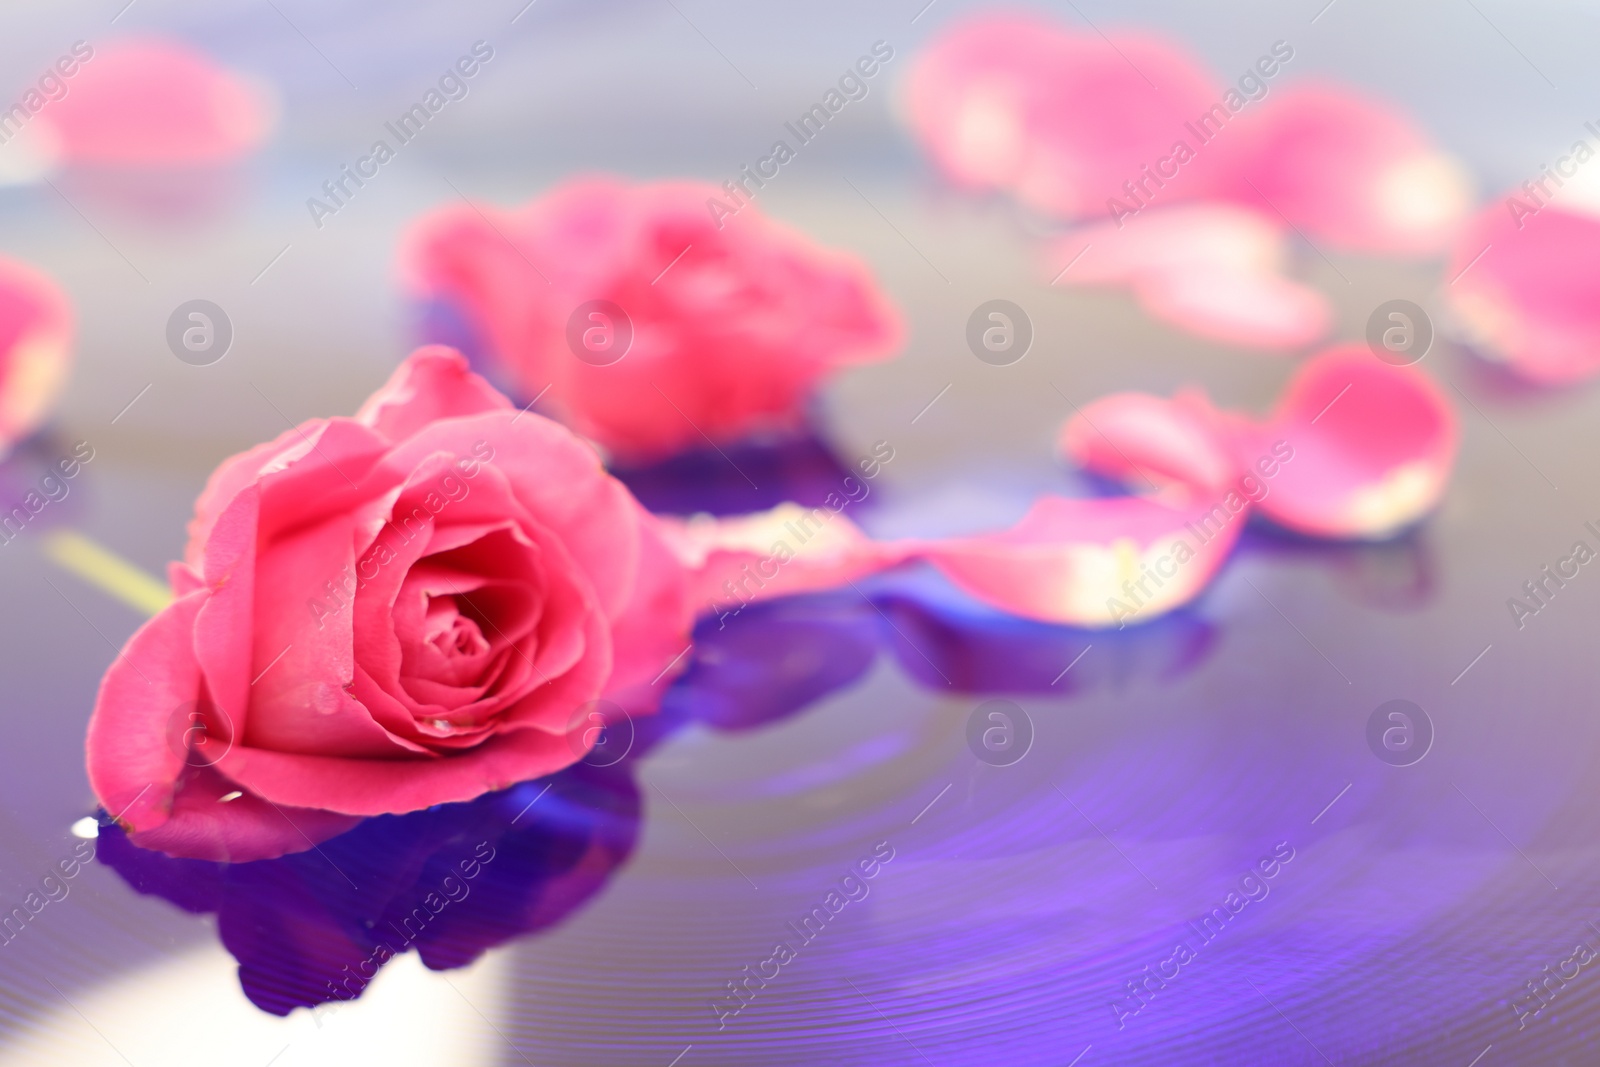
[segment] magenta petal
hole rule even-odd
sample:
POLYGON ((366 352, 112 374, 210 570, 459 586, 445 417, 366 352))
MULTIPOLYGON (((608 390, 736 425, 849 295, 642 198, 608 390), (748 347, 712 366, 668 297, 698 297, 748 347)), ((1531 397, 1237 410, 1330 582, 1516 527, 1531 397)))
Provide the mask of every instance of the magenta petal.
POLYGON ((632 598, 613 623, 614 663, 607 690, 608 696, 629 687, 657 680, 665 670, 687 663, 682 654, 688 646, 693 614, 686 571, 668 544, 664 521, 641 510, 639 574, 632 598))
POLYGON ((1332 348, 1304 364, 1288 386, 1272 418, 1239 434, 1240 460, 1253 463, 1258 456, 1275 455, 1277 474, 1263 480, 1268 492, 1257 506, 1277 523, 1300 532, 1324 537, 1379 538, 1388 536, 1420 518, 1437 504, 1447 485, 1460 435, 1454 408, 1430 378, 1414 367, 1394 367, 1380 361, 1363 345, 1332 348), (1292 452, 1292 458, 1283 458, 1284 445, 1292 452))
POLYGON ((86 753, 89 782, 108 812, 133 831, 153 829, 168 820, 178 777, 187 768, 181 740, 187 723, 185 711, 202 698, 201 671, 194 652, 194 621, 210 595, 202 589, 176 600, 136 631, 103 678, 88 728, 86 753))
POLYGON ((963 590, 1005 611, 1048 622, 1096 628, 1149 620, 1193 600, 1221 565, 1244 524, 1249 504, 1232 492, 1222 499, 1198 498, 1198 503, 1180 509, 1141 497, 1098 499, 1040 498, 1016 526, 1002 532, 924 545, 922 555, 963 590))
POLYGON ((174 801, 170 818, 159 827, 129 835, 134 844, 184 858, 241 863, 304 851, 355 826, 361 818, 319 810, 278 806, 239 789, 234 783, 210 768, 200 768, 185 779, 174 801))
POLYGON ((1600 368, 1600 218, 1548 204, 1536 210, 1536 200, 1519 191, 1506 201, 1486 208, 1465 231, 1453 252, 1445 277, 1456 279, 1444 291, 1475 348, 1489 358, 1501 360, 1522 376, 1540 383, 1565 384, 1591 378, 1600 368))

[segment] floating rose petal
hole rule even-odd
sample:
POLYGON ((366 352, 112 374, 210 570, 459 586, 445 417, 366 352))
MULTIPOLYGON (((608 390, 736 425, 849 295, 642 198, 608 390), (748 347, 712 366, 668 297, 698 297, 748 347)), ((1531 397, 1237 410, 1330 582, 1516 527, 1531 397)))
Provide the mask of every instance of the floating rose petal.
POLYGON ((1282 464, 1259 508, 1276 523, 1302 533, 1324 537, 1375 539, 1388 537, 1418 520, 1439 503, 1448 482, 1459 440, 1459 426, 1453 407, 1432 380, 1415 367, 1394 367, 1377 360, 1365 346, 1353 345, 1332 348, 1301 366, 1268 421, 1237 433, 1241 459, 1271 452, 1273 442, 1284 440, 1293 448, 1293 460, 1282 464))
POLYGON ((944 33, 919 55, 907 81, 906 110, 912 131, 950 176, 967 187, 1007 189, 1033 207, 1060 218, 1080 218, 1105 211, 1108 197, 1124 196, 1123 183, 1140 176, 1141 168, 1170 153, 1186 122, 1220 100, 1222 89, 1189 53, 1159 39, 1136 33, 1099 34, 1071 30, 1050 19, 1013 15, 975 17, 944 33))
POLYGON ((1019 523, 1007 531, 925 545, 921 554, 962 589, 988 603, 1031 619, 1096 628, 1152 619, 1188 602, 1212 579, 1244 525, 1242 520, 1207 526, 1208 503, 1176 508, 1147 498, 1072 499, 1043 496, 1019 523))
POLYGON ((1270 213, 1278 212, 1318 242, 1358 252, 1424 256, 1441 252, 1459 229, 1471 204, 1471 184, 1461 164, 1439 150, 1416 126, 1388 105, 1336 84, 1305 82, 1279 89, 1246 112, 1217 148, 1228 157, 1228 190, 1238 201, 1270 213))
POLYGON ((1458 242, 1445 276, 1454 280, 1445 288, 1446 297, 1475 348, 1488 358, 1499 360, 1529 380, 1547 384, 1564 384, 1587 379, 1600 370, 1600 216, 1550 204, 1540 207, 1532 196, 1518 192, 1504 205, 1496 203, 1476 217, 1458 242))
POLYGON ((64 293, 47 275, 17 261, 0 258, 0 454, 41 425, 65 382, 70 361, 74 330, 70 306, 64 293))
POLYGON ((44 107, 31 123, 63 164, 131 168, 172 168, 226 164, 247 155, 265 139, 276 119, 271 94, 256 83, 226 69, 192 46, 164 38, 127 39, 96 47, 66 82, 67 94, 44 107))
POLYGON ((1437 504, 1447 483, 1459 437, 1455 412, 1438 388, 1421 370, 1381 363, 1364 347, 1351 345, 1329 349, 1300 366, 1270 418, 1259 420, 1213 409, 1203 397, 1192 393, 1170 401, 1139 394, 1119 394, 1090 404, 1062 428, 1062 444, 1068 457, 1089 469, 1139 486, 1138 474, 1189 484, 1190 496, 1203 502, 1226 486, 1282 526, 1311 536, 1374 539, 1386 537, 1415 521, 1437 504))
POLYGON ((417 297, 456 306, 492 355, 491 362, 517 393, 530 399, 549 389, 546 402, 576 429, 628 460, 650 459, 703 443, 729 441, 766 429, 792 431, 800 424, 803 406, 826 376, 843 367, 888 357, 900 342, 902 324, 862 264, 765 218, 748 202, 731 218, 712 210, 729 195, 715 186, 674 182, 632 185, 608 178, 575 179, 515 212, 457 204, 430 214, 413 226, 402 257, 406 281, 417 297))
POLYGON ((905 560, 913 551, 909 543, 875 542, 846 517, 826 505, 810 508, 789 502, 765 512, 723 519, 702 515, 689 520, 662 519, 671 546, 690 574, 690 600, 697 608, 720 615, 755 600, 837 587, 905 560))
POLYGON ((1217 413, 1199 393, 1183 394, 1172 400, 1129 391, 1103 397, 1085 406, 1062 426, 1060 447, 1067 459, 1094 473, 1121 480, 1132 487, 1158 489, 1176 487, 1191 491, 1222 489, 1240 475, 1238 460, 1217 429, 1217 413))
POLYGON ((1329 302, 1319 292, 1283 276, 1290 254, 1285 230, 1257 212, 1234 205, 1207 202, 1141 212, 1136 219, 1084 228, 1055 243, 1045 265, 1065 285, 1122 285, 1130 287, 1147 310, 1165 321, 1222 342, 1266 349, 1292 349, 1312 343, 1326 333, 1332 318, 1329 302), (1057 264, 1071 265, 1063 272, 1057 264))

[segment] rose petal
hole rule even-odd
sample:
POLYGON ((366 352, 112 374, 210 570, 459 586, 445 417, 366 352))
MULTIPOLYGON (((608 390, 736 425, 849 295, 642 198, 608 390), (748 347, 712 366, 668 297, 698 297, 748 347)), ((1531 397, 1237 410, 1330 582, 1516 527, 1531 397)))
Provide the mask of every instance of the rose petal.
POLYGON ((241 158, 264 141, 275 121, 273 102, 262 88, 225 69, 194 47, 172 40, 147 37, 91 46, 89 58, 75 52, 81 62, 68 84, 70 91, 59 100, 52 101, 35 121, 47 124, 61 157, 68 163, 125 167, 167 167, 221 164, 241 158))
POLYGON ((0 454, 41 425, 66 382, 74 335, 71 307, 59 286, 45 274, 20 262, 0 257, 0 454))
POLYGON ((1007 531, 927 544, 921 555, 967 593, 1017 615, 1047 621, 1092 628, 1152 619, 1188 602, 1202 590, 1226 558, 1245 521, 1242 513, 1205 498, 1187 508, 1176 508, 1141 497, 1074 499, 1042 496, 1019 523, 1007 531), (1170 574, 1156 570, 1164 560, 1171 562, 1170 574), (1211 518, 1221 506, 1222 520, 1211 518))
POLYGON ((361 819, 318 810, 277 806, 246 792, 224 801, 223 797, 239 791, 236 784, 211 768, 193 769, 174 800, 170 818, 156 828, 131 834, 129 840, 141 847, 185 858, 242 864, 304 851, 355 826, 361 819))
POLYGON ((1257 506, 1282 526, 1319 537, 1385 538, 1417 520, 1436 505, 1446 488, 1460 437, 1454 409, 1437 386, 1418 368, 1390 366, 1376 359, 1364 345, 1331 348, 1303 365, 1290 383, 1271 418, 1240 436, 1241 455, 1266 454, 1278 440, 1287 443, 1294 454, 1267 483, 1270 492, 1257 506))
POLYGON ((122 824, 134 831, 154 829, 170 816, 177 779, 186 767, 184 753, 172 744, 172 720, 201 698, 201 671, 194 654, 194 623, 210 593, 202 589, 176 600, 137 630, 103 678, 88 728, 86 753, 89 781, 102 804, 122 824))
POLYGON ((1278 89, 1247 111, 1218 149, 1229 156, 1228 195, 1258 210, 1282 215, 1316 241, 1359 252, 1415 256, 1437 253, 1453 238, 1471 205, 1471 184, 1462 165, 1440 151, 1420 129, 1390 106, 1338 84, 1304 81, 1278 89))
POLYGON ((1496 203, 1474 218, 1457 243, 1444 276, 1455 280, 1443 291, 1475 348, 1489 358, 1499 360, 1527 379, 1545 384, 1565 384, 1588 379, 1600 370, 1600 218, 1580 208, 1543 204, 1525 191, 1516 191, 1504 204, 1496 203))
POLYGON ((1241 474, 1240 463, 1224 434, 1219 431, 1215 412, 1201 394, 1189 394, 1170 400, 1139 393, 1117 393, 1088 403, 1063 425, 1059 446, 1068 460, 1095 473, 1120 480, 1131 487, 1160 489, 1171 484, 1189 490, 1214 492, 1227 486, 1241 474))
POLYGON ((471 371, 466 359, 454 350, 443 346, 429 346, 418 350, 397 368, 388 381, 364 403, 355 416, 355 420, 372 428, 390 442, 401 442, 437 420, 509 409, 512 405, 501 393, 471 371))

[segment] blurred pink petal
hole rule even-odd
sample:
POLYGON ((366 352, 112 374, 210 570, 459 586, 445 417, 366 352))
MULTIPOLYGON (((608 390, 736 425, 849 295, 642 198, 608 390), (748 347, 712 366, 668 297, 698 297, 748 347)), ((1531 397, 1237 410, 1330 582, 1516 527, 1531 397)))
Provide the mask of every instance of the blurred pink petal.
POLYGON ((1364 253, 1425 256, 1442 252, 1459 229, 1471 205, 1471 187, 1463 167, 1391 106, 1332 83, 1303 82, 1279 88, 1241 115, 1241 122, 1217 148, 1228 157, 1227 189, 1232 197, 1259 210, 1281 215, 1317 243, 1364 253))
POLYGON ((54 281, 36 269, 16 261, 0 257, 0 453, 38 427, 45 419, 64 385, 71 359, 74 330, 72 313, 67 298, 54 281))
POLYGON ((1600 370, 1600 217, 1551 205, 1538 208, 1536 199, 1521 191, 1514 193, 1515 215, 1510 202, 1491 205, 1474 219, 1455 246, 1445 277, 1455 280, 1444 289, 1448 300, 1475 347, 1488 358, 1500 360, 1528 379, 1545 384, 1563 384, 1587 379, 1600 370))
POLYGON ((1064 455, 1081 466, 1141 490, 1148 482, 1168 491, 1163 498, 1178 505, 1228 503, 1229 495, 1245 499, 1282 527, 1315 537, 1383 539, 1415 521, 1437 504, 1446 487, 1460 434, 1453 408, 1436 385, 1420 369, 1384 364, 1362 345, 1347 345, 1327 350, 1303 364, 1289 382, 1272 415, 1263 420, 1216 409, 1197 392, 1169 400, 1138 393, 1115 394, 1093 402, 1066 423, 1060 436, 1064 455))
POLYGON ((927 544, 922 555, 959 587, 986 602, 1025 617, 1074 626, 1097 627, 1147 621, 1188 602, 1204 588, 1225 559, 1244 524, 1242 505, 1220 522, 1210 518, 1211 501, 1179 509, 1147 498, 1073 499, 1042 496, 1019 523, 1007 531, 927 544))
POLYGON ((1140 176, 1141 168, 1168 154, 1188 122, 1222 99, 1223 90, 1195 58, 1179 47, 1145 34, 1081 32, 1036 15, 978 15, 944 32, 920 53, 908 78, 905 105, 912 132, 954 180, 969 187, 1007 189, 1034 208, 1063 219, 1104 213, 1108 198, 1125 196, 1121 185, 1140 176))
POLYGON ((406 281, 416 296, 445 302, 464 314, 515 391, 530 399, 549 389, 548 401, 573 427, 618 455, 637 460, 799 424, 805 404, 828 375, 843 367, 883 359, 896 350, 904 332, 899 318, 863 263, 762 216, 751 202, 730 216, 712 208, 735 201, 719 187, 686 182, 631 184, 609 178, 580 178, 514 211, 458 205, 431 212, 411 229, 402 258, 406 281), (610 345, 631 330, 631 343, 618 358, 580 359, 574 346, 591 322, 610 345), (614 304, 599 320, 576 313, 591 300, 614 304))
POLYGON ((1288 385, 1271 418, 1237 433, 1242 456, 1268 451, 1276 440, 1287 441, 1295 453, 1269 482, 1270 492, 1258 505, 1274 522, 1301 533, 1324 537, 1377 539, 1392 535, 1433 509, 1445 492, 1459 441, 1459 425, 1452 405, 1433 381, 1416 367, 1396 367, 1381 362, 1363 345, 1346 345, 1327 350, 1302 366, 1288 385))
POLYGON ((660 517, 669 544, 689 574, 690 600, 698 609, 720 615, 755 600, 837 587, 906 560, 913 550, 909 543, 875 542, 846 517, 824 505, 812 508, 787 502, 765 512, 720 519, 705 514, 688 520, 660 517))
POLYGON ((1270 350, 1294 349, 1310 344, 1328 332, 1332 317, 1331 307, 1322 293, 1283 276, 1289 256, 1285 229, 1256 212, 1229 204, 1203 203, 1142 212, 1136 222, 1108 223, 1081 229, 1055 243, 1045 267, 1067 285, 1121 285, 1130 287, 1148 312, 1165 321, 1222 342, 1270 350), (1064 272, 1055 264, 1070 264, 1064 272))
POLYGON ((1130 486, 1159 489, 1172 486, 1195 490, 1222 490, 1240 474, 1240 464, 1217 427, 1217 415, 1202 395, 1190 394, 1170 400, 1142 393, 1126 392, 1105 396, 1085 406, 1062 426, 1060 448, 1068 460, 1091 472, 1123 481, 1130 486))
POLYGON ((125 39, 96 47, 71 76, 63 79, 67 95, 48 103, 35 119, 58 159, 65 164, 133 168, 169 168, 226 164, 246 156, 265 140, 275 120, 271 95, 253 82, 225 68, 198 49, 178 41, 155 38, 125 39))

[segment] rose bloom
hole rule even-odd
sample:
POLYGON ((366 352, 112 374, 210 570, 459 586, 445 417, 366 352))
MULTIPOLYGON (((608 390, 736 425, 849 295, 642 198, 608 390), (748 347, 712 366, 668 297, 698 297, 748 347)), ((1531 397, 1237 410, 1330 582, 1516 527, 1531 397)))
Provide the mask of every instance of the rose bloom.
POLYGON ((524 400, 543 396, 570 426, 626 460, 647 460, 710 441, 725 442, 759 431, 793 429, 820 381, 839 368, 886 358, 899 346, 903 332, 900 320, 863 264, 766 218, 748 201, 729 217, 730 194, 718 187, 683 181, 631 185, 608 178, 575 179, 515 211, 455 204, 420 219, 404 242, 405 281, 414 294, 460 314, 496 375, 524 400), (623 313, 590 313, 590 301, 608 301, 623 313))
POLYGON ((353 418, 314 419, 221 464, 198 499, 183 562, 171 565, 174 601, 133 635, 103 681, 86 741, 89 778, 102 803, 139 845, 193 858, 242 861, 302 850, 372 814, 404 812, 471 798, 569 766, 596 740, 587 709, 602 695, 640 709, 662 673, 685 650, 690 619, 682 567, 668 551, 653 518, 603 469, 593 449, 545 417, 519 412, 450 350, 432 347, 413 354, 353 418))

